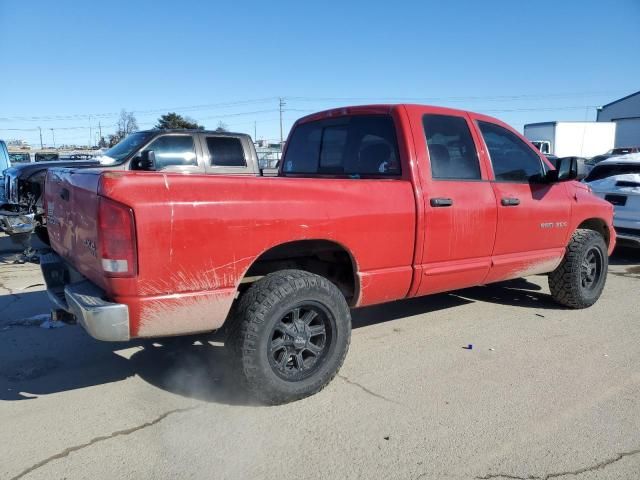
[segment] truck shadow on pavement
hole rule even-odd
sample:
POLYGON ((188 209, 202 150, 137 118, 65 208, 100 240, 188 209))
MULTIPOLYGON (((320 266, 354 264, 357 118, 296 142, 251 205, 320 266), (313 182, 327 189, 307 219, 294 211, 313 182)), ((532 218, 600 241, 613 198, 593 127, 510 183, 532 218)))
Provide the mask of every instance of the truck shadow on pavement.
POLYGON ((542 292, 542 287, 529 281, 525 278, 521 278, 484 286, 469 288, 451 293, 461 298, 503 305, 523 307, 533 309, 552 309, 557 310, 565 308, 553 300, 553 298, 547 293, 542 292))
MULTIPOLYGON (((180 346, 172 345, 170 341, 135 341, 127 343, 106 343, 93 340, 79 327, 73 326, 50 330, 40 328, 36 325, 13 325, 3 319, 0 323, 0 342, 3 346, 0 356, 0 400, 11 401, 32 399, 41 396, 126 380, 137 376, 149 384, 167 392, 203 401, 229 404, 252 405, 258 404, 240 385, 229 350, 224 347, 221 334, 196 339, 180 346)), ((523 279, 508 282, 396 302, 354 310, 352 315, 354 329, 481 301, 519 306, 527 308, 559 308, 548 295, 540 292, 540 286, 523 279)))

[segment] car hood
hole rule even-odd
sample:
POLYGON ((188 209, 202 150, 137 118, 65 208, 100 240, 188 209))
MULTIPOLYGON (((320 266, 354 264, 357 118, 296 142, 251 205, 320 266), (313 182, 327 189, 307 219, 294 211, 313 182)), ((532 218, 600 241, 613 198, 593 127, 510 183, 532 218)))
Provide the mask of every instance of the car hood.
POLYGON ((100 166, 100 162, 93 160, 84 161, 80 160, 71 161, 73 160, 65 161, 55 161, 43 162, 27 163, 13 166, 4 171, 5 175, 9 174, 15 178, 27 178, 36 173, 43 170, 54 167, 59 167, 74 168, 72 167, 84 168, 100 166))

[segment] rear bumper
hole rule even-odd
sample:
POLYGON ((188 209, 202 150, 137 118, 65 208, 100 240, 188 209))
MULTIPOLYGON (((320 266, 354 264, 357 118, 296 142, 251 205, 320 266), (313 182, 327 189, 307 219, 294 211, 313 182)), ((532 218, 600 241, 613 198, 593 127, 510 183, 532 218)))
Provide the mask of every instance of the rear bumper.
POLYGON ((71 313, 91 337, 104 341, 128 341, 130 337, 129 312, 127 305, 111 302, 104 300, 104 292, 88 280, 79 278, 79 274, 73 272, 63 259, 54 253, 41 256, 41 266, 49 297, 56 307, 71 313))

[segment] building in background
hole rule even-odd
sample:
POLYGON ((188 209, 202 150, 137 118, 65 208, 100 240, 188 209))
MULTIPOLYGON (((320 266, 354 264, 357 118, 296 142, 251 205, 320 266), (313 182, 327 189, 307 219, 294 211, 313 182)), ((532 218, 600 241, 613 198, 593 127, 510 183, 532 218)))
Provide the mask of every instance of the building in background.
POLYGON ((640 91, 634 93, 598 108, 597 117, 597 122, 615 122, 616 126, 615 147, 635 147, 640 146, 640 91))
POLYGON ((603 123, 583 121, 552 121, 528 124, 524 125, 524 136, 528 139, 544 154, 552 154, 559 157, 574 156, 587 158, 606 153, 614 147, 616 125, 612 123, 603 123))

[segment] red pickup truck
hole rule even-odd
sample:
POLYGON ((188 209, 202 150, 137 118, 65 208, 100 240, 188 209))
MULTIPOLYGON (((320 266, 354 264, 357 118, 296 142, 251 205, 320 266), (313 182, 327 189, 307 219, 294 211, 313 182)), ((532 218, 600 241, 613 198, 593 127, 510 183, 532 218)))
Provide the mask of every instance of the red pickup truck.
POLYGON ((122 342, 137 337, 179 336, 228 327, 228 341, 233 346, 244 381, 265 403, 283 403, 316 393, 332 379, 344 361, 350 339, 350 308, 475 286, 528 275, 548 273, 551 294, 560 304, 574 308, 588 307, 598 299, 605 284, 609 255, 615 244, 611 206, 575 180, 576 161, 560 162, 556 169, 521 135, 495 118, 463 111, 418 105, 374 105, 333 109, 298 119, 289 135, 278 177, 249 177, 157 172, 50 169, 46 185, 46 210, 53 253, 41 259, 49 294, 58 307, 72 313, 92 337, 122 342))

